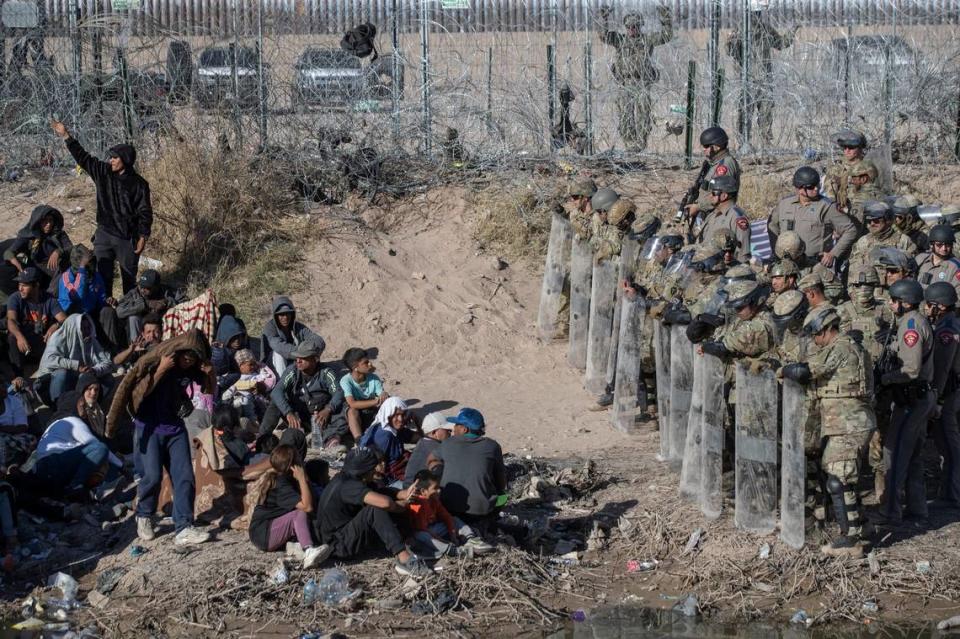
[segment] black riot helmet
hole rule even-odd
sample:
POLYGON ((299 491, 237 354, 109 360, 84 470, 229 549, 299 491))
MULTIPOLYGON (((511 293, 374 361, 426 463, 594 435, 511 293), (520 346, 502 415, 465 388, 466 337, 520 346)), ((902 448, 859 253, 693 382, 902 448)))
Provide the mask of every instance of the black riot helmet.
POLYGON ((793 177, 793 186, 796 188, 818 187, 820 183, 820 176, 815 168, 808 166, 803 166, 796 170, 793 177))
POLYGON ((705 129, 700 136, 700 144, 704 147, 716 145, 722 148, 726 148, 729 142, 729 138, 726 132, 723 128, 716 126, 705 129))

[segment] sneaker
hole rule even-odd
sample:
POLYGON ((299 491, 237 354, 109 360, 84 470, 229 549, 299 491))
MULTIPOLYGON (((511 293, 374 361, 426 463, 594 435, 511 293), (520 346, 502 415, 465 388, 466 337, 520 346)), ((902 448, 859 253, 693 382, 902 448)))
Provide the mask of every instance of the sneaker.
POLYGON ((466 540, 465 546, 471 549, 475 555, 479 555, 488 554, 494 552, 495 548, 494 546, 490 544, 480 537, 471 537, 466 540))
POLYGON ((313 566, 321 564, 329 558, 333 551, 332 545, 324 545, 308 548, 304 551, 303 568, 306 569, 312 568, 313 566))
POLYGON ((410 559, 405 562, 396 560, 395 565, 395 571, 399 574, 404 576, 419 577, 425 577, 433 574, 433 570, 416 556, 411 555, 410 559))
POLYGON ((303 561, 305 556, 304 548, 297 542, 287 542, 285 548, 285 557, 298 561, 303 561))
POLYGON ((137 531, 138 538, 143 541, 152 541, 155 537, 155 532, 151 521, 149 517, 140 517, 136 517, 137 531))
POLYGON ((864 557, 863 547, 855 539, 845 536, 840 536, 829 543, 821 547, 821 553, 833 557, 840 557, 858 559, 864 557))
POLYGON ((188 526, 177 533, 173 542, 178 546, 199 544, 210 540, 210 533, 206 530, 201 529, 193 526, 188 526))

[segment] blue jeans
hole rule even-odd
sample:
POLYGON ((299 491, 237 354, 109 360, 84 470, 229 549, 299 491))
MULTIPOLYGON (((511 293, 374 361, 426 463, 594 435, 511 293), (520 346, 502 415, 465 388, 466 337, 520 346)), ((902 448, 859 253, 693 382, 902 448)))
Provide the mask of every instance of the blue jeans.
POLYGON ((173 519, 177 532, 193 524, 195 484, 189 439, 185 429, 181 428, 174 435, 161 434, 151 429, 146 429, 139 436, 138 447, 144 474, 139 484, 136 517, 149 517, 155 512, 164 469, 169 473, 173 489, 173 519))
MULTIPOLYGON (((75 390, 80 374, 79 372, 66 369, 58 369, 49 374, 49 397, 52 402, 52 407, 55 407, 58 398, 65 393, 75 390)), ((100 397, 108 397, 110 390, 114 387, 113 375, 108 374, 97 377, 101 387, 100 397)))
POLYGON ((107 445, 98 440, 74 448, 42 457, 36 463, 36 475, 53 489, 64 488, 66 492, 83 489, 91 475, 96 471, 106 462, 109 452, 107 445))

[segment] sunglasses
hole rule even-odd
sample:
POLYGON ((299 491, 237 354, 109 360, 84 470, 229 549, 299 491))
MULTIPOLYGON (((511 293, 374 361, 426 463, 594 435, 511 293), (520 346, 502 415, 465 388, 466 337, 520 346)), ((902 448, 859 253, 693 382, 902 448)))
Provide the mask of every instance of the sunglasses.
POLYGON ((717 197, 719 197, 725 193, 721 191, 711 191, 711 195, 717 197))
POLYGON ((873 218, 866 220, 867 225, 874 224, 879 224, 883 222, 885 218, 873 218))
POLYGON ((934 246, 947 247, 952 246, 952 244, 951 243, 936 241, 934 241, 930 243, 934 246))

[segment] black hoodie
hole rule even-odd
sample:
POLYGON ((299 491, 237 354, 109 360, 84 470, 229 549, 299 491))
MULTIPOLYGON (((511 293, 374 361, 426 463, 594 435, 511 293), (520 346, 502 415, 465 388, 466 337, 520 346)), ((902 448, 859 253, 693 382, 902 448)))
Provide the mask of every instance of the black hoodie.
POLYGON ((62 264, 69 258, 69 252, 73 245, 67 234, 63 229, 64 225, 63 217, 59 210, 47 205, 39 205, 33 209, 29 221, 18 233, 13 242, 3 254, 3 259, 8 261, 19 255, 28 255, 28 263, 22 266, 34 266, 40 269, 52 277, 58 274, 49 272, 47 265, 48 257, 55 251, 60 251, 62 264), (45 235, 41 229, 41 222, 49 213, 54 219, 54 227, 50 233, 45 235))
POLYGON ((110 149, 111 154, 116 154, 124 162, 125 168, 124 173, 118 174, 113 172, 108 162, 101 161, 87 152, 78 141, 71 137, 66 140, 66 146, 79 166, 90 175, 96 187, 97 211, 96 218, 98 230, 119 238, 132 240, 136 238, 150 236, 153 218, 148 182, 135 171, 136 152, 134 148, 127 144, 116 145, 110 149))

